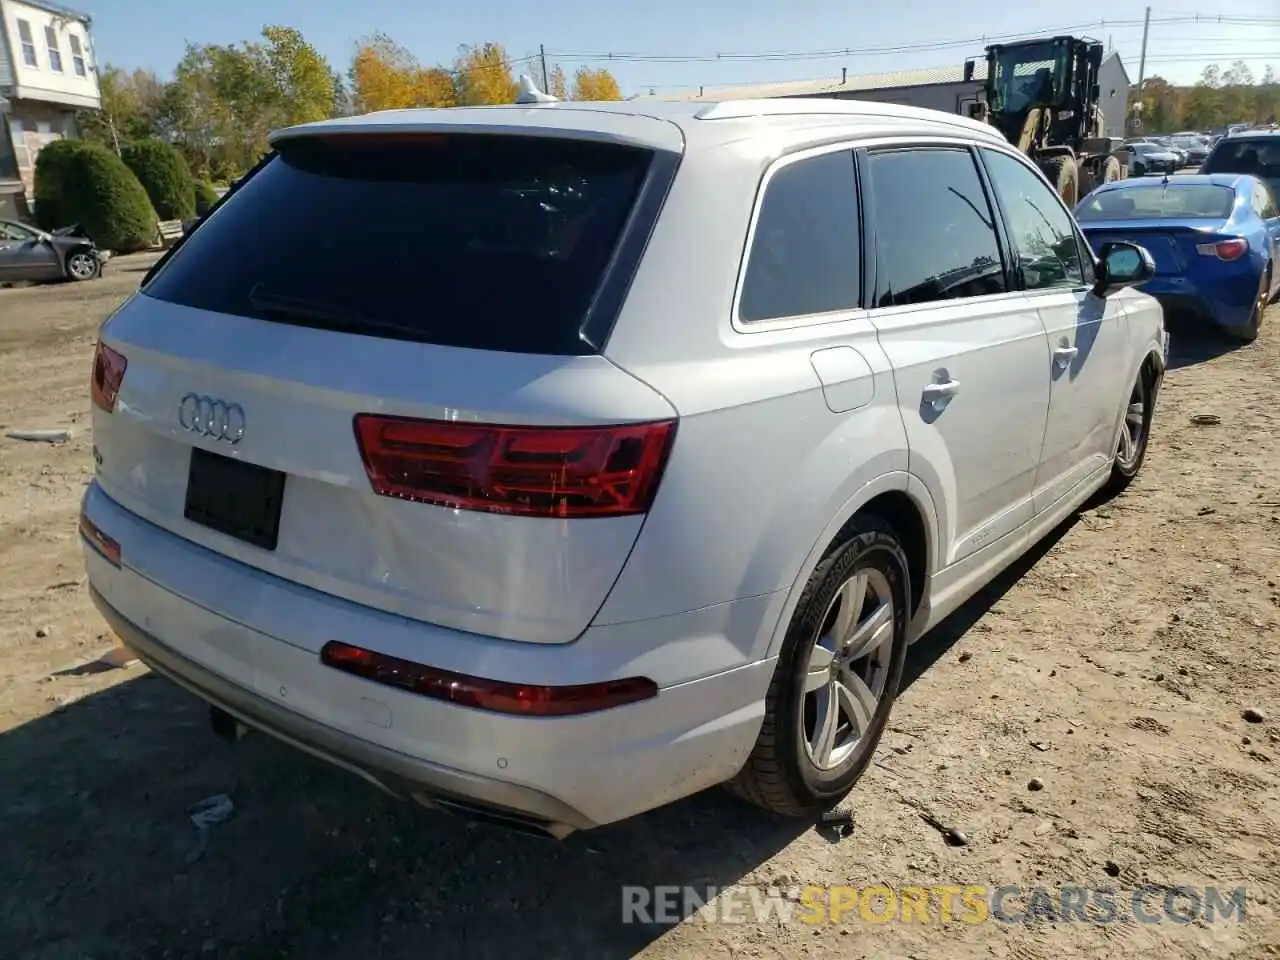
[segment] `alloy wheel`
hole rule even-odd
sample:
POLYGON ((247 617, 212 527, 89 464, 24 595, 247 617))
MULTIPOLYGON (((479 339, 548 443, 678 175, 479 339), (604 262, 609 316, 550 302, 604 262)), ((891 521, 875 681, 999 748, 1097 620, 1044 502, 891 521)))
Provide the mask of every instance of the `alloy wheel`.
POLYGON ((94 260, 89 254, 77 253, 72 256, 68 263, 68 271, 77 279, 86 279, 92 277, 96 269, 96 264, 94 260))
POLYGON ((1125 467, 1131 466, 1141 453, 1146 427, 1146 399, 1142 381, 1140 377, 1133 388, 1126 410, 1120 434, 1117 458, 1125 467))
POLYGON ((827 771, 841 766, 852 757, 871 730, 889 676, 895 629, 893 594, 887 576, 874 568, 857 571, 837 591, 822 621, 820 631, 811 648, 800 707, 800 728, 805 754, 817 769, 827 771))

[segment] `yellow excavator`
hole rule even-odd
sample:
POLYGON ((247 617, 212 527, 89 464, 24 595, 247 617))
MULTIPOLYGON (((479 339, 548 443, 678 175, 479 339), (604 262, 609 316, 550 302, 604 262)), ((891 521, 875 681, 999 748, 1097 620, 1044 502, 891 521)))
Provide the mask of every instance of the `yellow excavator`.
MULTIPOLYGON (((970 114, 991 124, 1038 165, 1067 205, 1072 206, 1097 185, 1125 177, 1125 167, 1112 152, 1112 141, 1104 136, 1104 121, 1100 105, 1098 72, 1103 58, 1103 44, 1066 35, 1052 38, 989 46, 986 50, 987 72, 983 99, 971 106, 970 114)), ((965 79, 973 79, 973 60, 965 63, 965 79)))

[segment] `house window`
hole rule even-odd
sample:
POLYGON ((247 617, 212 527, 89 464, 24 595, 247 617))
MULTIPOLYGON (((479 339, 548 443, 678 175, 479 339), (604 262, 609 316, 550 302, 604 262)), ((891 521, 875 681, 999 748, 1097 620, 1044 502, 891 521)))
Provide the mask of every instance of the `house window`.
POLYGON ((38 59, 30 22, 24 19, 18 19, 17 22, 23 58, 26 65, 30 67, 38 67, 38 59))
POLYGON ((62 56, 59 47, 57 34, 55 28, 51 25, 45 26, 45 35, 51 69, 55 72, 63 73, 63 67, 62 56))
POLYGON ((73 68, 76 74, 81 77, 87 77, 87 68, 82 45, 79 36, 70 33, 69 38, 71 51, 73 59, 73 68))

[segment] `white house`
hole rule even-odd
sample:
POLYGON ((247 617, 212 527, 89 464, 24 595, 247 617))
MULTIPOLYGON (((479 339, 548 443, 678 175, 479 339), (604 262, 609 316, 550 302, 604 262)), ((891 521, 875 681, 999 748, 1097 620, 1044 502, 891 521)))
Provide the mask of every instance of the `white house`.
POLYGON ((43 0, 0 0, 0 112, 5 122, 0 130, 0 216, 26 215, 33 186, 35 156, 50 140, 76 136, 75 116, 77 110, 101 108, 101 99, 90 33, 90 17, 43 0))

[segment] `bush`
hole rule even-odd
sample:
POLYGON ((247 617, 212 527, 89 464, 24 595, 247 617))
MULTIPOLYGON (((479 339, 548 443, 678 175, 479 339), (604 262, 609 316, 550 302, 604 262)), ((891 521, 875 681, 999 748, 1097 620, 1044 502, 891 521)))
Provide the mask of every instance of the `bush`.
POLYGON ((53 141, 43 147, 37 155, 35 166, 34 198, 35 204, 34 216, 37 224, 43 230, 50 231, 75 222, 73 218, 63 212, 62 195, 72 157, 88 145, 83 141, 62 139, 53 141))
POLYGON ((163 220, 185 220, 194 217, 196 212, 195 199, 191 188, 192 176, 185 160, 173 146, 160 140, 140 140, 125 145, 122 151, 124 161, 143 186, 159 218, 163 220))
POLYGON ((212 183, 206 180, 196 180, 192 183, 196 216, 204 216, 217 201, 219 196, 212 183))
MULTIPOLYGON (((62 178, 57 190, 55 207, 63 226, 78 222, 99 246, 118 252, 131 252, 151 245, 157 237, 157 216, 144 188, 122 160, 105 147, 84 143, 55 160, 55 173, 62 178)), ((51 148, 52 144, 42 150, 38 160, 51 148)), ((37 210, 42 202, 37 198, 37 210)))

